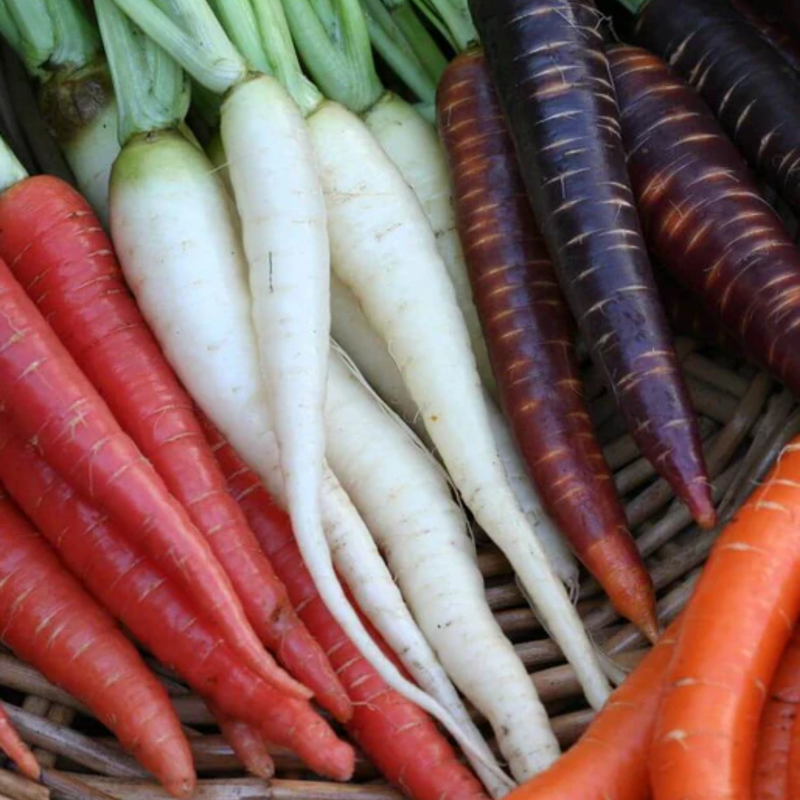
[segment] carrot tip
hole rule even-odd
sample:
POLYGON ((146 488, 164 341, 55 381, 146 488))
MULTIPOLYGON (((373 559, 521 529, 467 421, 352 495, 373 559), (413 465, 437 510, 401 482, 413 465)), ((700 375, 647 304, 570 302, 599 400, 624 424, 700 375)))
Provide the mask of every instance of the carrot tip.
POLYGON ((712 501, 710 486, 706 482, 700 483, 699 482, 691 486, 685 486, 683 494, 683 499, 696 522, 704 529, 708 530, 714 527, 717 523, 717 513, 712 501))
POLYGON ((192 796, 196 783, 196 777, 192 775, 165 783, 165 788, 171 796, 183 800, 192 796))

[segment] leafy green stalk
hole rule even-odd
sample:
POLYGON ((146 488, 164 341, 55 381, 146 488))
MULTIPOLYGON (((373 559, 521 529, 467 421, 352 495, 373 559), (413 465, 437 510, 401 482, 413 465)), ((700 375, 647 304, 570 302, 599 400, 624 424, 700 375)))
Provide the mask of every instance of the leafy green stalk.
POLYGON ((45 78, 47 74, 61 70, 81 69, 91 63, 97 56, 100 50, 99 38, 78 0, 0 0, 0 31, 22 59, 29 73, 40 78, 45 78))
POLYGON ((248 75, 248 66, 226 34, 206 0, 114 0, 118 7, 150 38, 154 41, 176 61, 199 83, 215 93, 224 94, 248 75))
POLYGON ((269 68, 268 74, 274 74, 306 116, 318 107, 323 98, 316 86, 305 76, 301 67, 286 17, 280 0, 251 0, 258 23, 262 46, 269 68))
MULTIPOLYGON (((432 40, 433 52, 431 59, 433 69, 441 68, 438 74, 431 74, 417 52, 412 40, 408 38, 398 23, 398 14, 389 11, 384 0, 361 0, 371 39, 374 46, 389 66, 416 95, 422 101, 428 103, 434 101, 438 77, 446 65, 445 59, 432 40), (437 55, 441 63, 433 66, 437 55)), ((395 6, 398 13, 402 7, 413 12, 407 4, 399 4, 395 6)))
POLYGON ((78 0, 46 0, 55 33, 55 46, 49 61, 53 64, 78 68, 86 66, 96 58, 100 51, 100 42, 95 29, 87 17, 78 0))
POLYGON ((258 23, 250 0, 209 0, 210 4, 232 42, 236 45, 239 52, 245 59, 250 67, 266 74, 271 72, 263 50, 258 23))
POLYGON ((122 146, 136 134, 175 128, 183 121, 189 106, 190 84, 181 67, 155 42, 147 36, 110 0, 95 0, 96 13, 117 99, 119 120, 119 138, 122 146))
POLYGON ((335 24, 320 16, 317 6, 323 7, 318 0, 284 0, 284 8, 293 39, 311 76, 326 96, 343 104, 356 113, 362 113, 374 105, 385 91, 375 69, 368 27, 358 0, 329 0, 335 11, 335 24))
POLYGON ((473 24, 467 0, 413 0, 420 10, 448 40, 458 52, 462 52, 478 44, 479 38, 473 24))
POLYGON ((617 0, 623 7, 633 14, 636 15, 640 14, 644 7, 648 4, 649 0, 617 0))
MULTIPOLYGON (((382 5, 386 8, 423 65, 437 84, 448 63, 448 60, 416 12, 410 0, 381 0, 382 5)), ((371 3, 376 0, 366 0, 371 3)))
POLYGON ((52 21, 45 0, 3 0, 5 11, 4 28, 6 24, 11 30, 11 35, 6 38, 15 49, 30 73, 41 76, 45 65, 49 60, 55 48, 56 37, 52 21))
POLYGON ((4 192, 29 176, 27 172, 14 153, 4 140, 0 136, 0 193, 4 192))

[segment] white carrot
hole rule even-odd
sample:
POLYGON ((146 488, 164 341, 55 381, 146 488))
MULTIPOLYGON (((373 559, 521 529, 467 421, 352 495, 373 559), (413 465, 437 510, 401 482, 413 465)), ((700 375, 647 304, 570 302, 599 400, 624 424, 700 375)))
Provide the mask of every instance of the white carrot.
POLYGON ((330 331, 329 256, 324 200, 316 172, 310 139, 301 111, 276 79, 264 76, 245 81, 226 97, 222 109, 221 133, 242 230, 262 372, 269 394, 284 481, 286 502, 296 534, 301 541, 311 542, 321 537, 321 495, 324 448, 323 410, 330 331))
MULTIPOLYGON (((174 131, 132 138, 113 168, 111 191, 112 231, 124 271, 143 311, 171 363, 193 397, 280 502, 286 503, 287 483, 280 459, 251 316, 248 269, 228 191, 203 152, 174 131)), ((418 647, 424 643, 355 508, 334 477, 326 475, 321 507, 339 566, 349 572, 354 595, 370 599, 374 607, 364 608, 406 658, 426 662, 418 647)), ((346 597, 334 571, 329 544, 321 528, 319 537, 295 530, 301 552, 325 604, 359 650, 390 686, 439 719, 465 750, 474 754, 474 746, 445 708, 405 678, 370 637, 346 597)), ((234 58, 219 55, 233 49, 212 15, 208 23, 197 9, 208 9, 202 2, 191 0, 192 14, 185 20, 200 28, 206 48, 204 70, 196 62, 202 53, 175 23, 147 0, 114 0, 153 38, 174 49, 177 55, 213 88, 221 88, 232 79, 234 58), (220 62, 226 70, 220 73, 213 69, 220 62)), ((248 74, 242 63, 241 76, 248 74)))
POLYGON ((311 128, 327 203, 332 262, 337 275, 351 288, 372 325, 386 342, 421 413, 425 426, 454 482, 479 524, 506 554, 547 627, 574 666, 590 703, 598 708, 608 696, 609 687, 585 630, 516 500, 497 453, 468 334, 434 236, 416 197, 366 128, 353 125, 351 115, 340 107, 329 105, 314 113, 311 128))
MULTIPOLYGON (((327 35, 310 0, 283 0, 292 33, 312 76, 325 94, 360 115, 418 198, 434 232, 439 250, 454 286, 458 303, 466 322, 480 375, 487 387, 493 390, 494 380, 488 355, 472 293, 460 240, 457 231, 449 174, 445 154, 434 126, 406 101, 383 86, 376 73, 368 38, 358 34, 358 29, 368 30, 357 0, 343 0, 337 4, 340 16, 348 21, 350 37, 327 35)), ((397 64, 398 74, 411 85, 418 66, 413 58, 407 57, 397 64)), ((404 40, 394 41, 383 36, 382 43, 395 52, 400 51, 404 40)))
POLYGON ((327 452, 332 467, 357 506, 386 557, 419 624, 458 687, 491 723, 502 752, 517 780, 525 781, 557 759, 560 751, 545 710, 520 659, 498 625, 486 601, 483 581, 463 513, 453 499, 441 468, 409 430, 377 400, 341 358, 332 353, 326 409, 327 452))
POLYGON ((358 367, 369 383, 387 404, 407 422, 421 437, 430 441, 420 418, 417 406, 410 394, 384 342, 366 318, 353 293, 336 275, 331 275, 331 316, 333 337, 358 367))
MULTIPOLYGON (((331 281, 332 327, 333 336, 382 400, 408 424, 426 445, 431 446, 431 442, 419 413, 419 409, 407 389, 398 368, 385 344, 368 320, 351 290, 333 274, 331 281)), ((518 503, 551 562, 554 570, 573 596, 578 587, 579 569, 576 561, 560 532, 546 513, 527 473, 524 463, 514 442, 508 424, 493 399, 485 391, 485 398, 490 424, 500 458, 518 503)))

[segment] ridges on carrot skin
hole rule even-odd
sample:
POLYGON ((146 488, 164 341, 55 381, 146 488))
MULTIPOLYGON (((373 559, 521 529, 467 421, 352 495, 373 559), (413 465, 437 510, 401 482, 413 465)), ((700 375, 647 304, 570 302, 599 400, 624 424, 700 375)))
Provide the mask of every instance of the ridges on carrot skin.
POLYGON ((635 25, 634 41, 662 57, 700 93, 747 160, 784 198, 797 212, 800 207, 800 132, 796 124, 786 125, 784 120, 800 118, 800 77, 764 37, 726 0, 650 0, 635 25))
POLYGON ((650 754, 650 774, 655 800, 676 800, 690 796, 718 800, 749 796, 753 773, 757 723, 770 683, 800 613, 800 583, 796 580, 800 562, 800 532, 796 511, 800 503, 800 440, 794 440, 781 454, 774 469, 723 531, 711 554, 683 617, 674 655, 669 668, 665 692, 650 754))
POLYGON ((260 549, 241 512, 226 492, 225 484, 194 415, 192 402, 178 381, 127 288, 109 240, 83 198, 66 184, 51 177, 34 177, 14 187, 0 198, 0 254, 7 258, 13 272, 125 428, 159 472, 174 496, 182 503, 230 577, 257 635, 299 679, 317 694, 319 702, 343 721, 351 712, 350 705, 329 664, 291 608, 284 590, 260 549))
POLYGON ((483 55, 475 51, 458 57, 448 68, 440 83, 437 102, 440 131, 449 157, 458 222, 473 288, 502 403, 530 473, 548 510, 582 561, 603 585, 620 613, 633 620, 652 640, 658 635, 652 584, 626 525, 625 514, 592 427, 583 397, 573 342, 573 326, 544 242, 537 229, 517 164, 512 142, 483 55))
POLYGON ((5 494, 0 493, 0 622, 4 642, 20 657, 93 710, 99 720, 115 733, 121 744, 130 752, 176 797, 189 797, 195 781, 190 750, 164 688, 147 668, 133 645, 123 636, 110 617, 96 605, 29 524, 15 509, 5 494))
POLYGON ((747 19, 754 28, 758 31, 795 71, 800 71, 800 46, 794 40, 791 35, 778 24, 762 14, 763 8, 751 0, 730 0, 732 6, 747 19))
POLYGON ((758 728, 758 739, 752 788, 753 800, 784 800, 796 796, 789 791, 790 755, 793 724, 798 715, 798 704, 800 700, 800 628, 795 627, 794 633, 781 658, 780 663, 771 684, 758 728))
POLYGON ((163 481, 120 427, 108 408, 4 264, 0 262, 0 380, 2 404, 22 435, 35 439, 46 457, 71 483, 101 505, 120 522, 121 527, 176 579, 217 624, 245 662, 259 674, 274 675, 274 661, 264 650, 252 630, 228 578, 180 504, 170 495, 163 481))
POLYGON ((104 514, 74 492, 32 447, 15 434, 6 416, 0 414, 0 480, 40 528, 72 572, 81 579, 94 594, 161 662, 172 665, 192 687, 225 715, 249 724, 273 742, 291 747, 314 768, 331 770, 330 777, 341 778, 351 769, 352 753, 349 747, 337 741, 327 724, 315 714, 307 701, 286 697, 241 665, 221 636, 204 618, 200 618, 186 596, 132 546, 104 514))
POLYGON ((250 774, 268 781, 275 774, 275 766, 268 749, 267 743, 258 730, 249 724, 232 719, 216 708, 212 706, 210 708, 219 726, 224 739, 234 752, 240 762, 250 774))
MULTIPOLYGON (((458 759, 449 743, 426 714, 388 687, 348 639, 323 604, 300 555, 286 514, 273 503, 260 482, 213 427, 206 426, 206 435, 228 481, 229 490, 241 505, 258 539, 286 586, 291 600, 303 620, 326 651, 354 704, 354 717, 345 727, 390 782, 401 787, 417 800, 487 800, 476 778, 458 759)), ((380 641, 373 630, 373 638, 380 641)))
POLYGON ((656 722, 657 712, 680 624, 678 620, 660 637, 651 651, 626 680, 611 696, 608 702, 576 744, 552 767, 508 796, 507 800, 646 800, 650 797, 647 775, 647 756, 656 722))
POLYGON ((700 523, 708 527, 715 519, 696 421, 674 352, 664 313, 660 305, 626 171, 616 101, 604 49, 601 16, 590 0, 472 0, 470 4, 510 128, 531 203, 550 252, 561 288, 611 392, 617 400, 628 427, 646 457, 672 485, 700 523))
POLYGON ((741 347, 796 393, 800 387, 800 303, 800 255, 776 214, 760 196, 755 180, 701 98, 659 58, 638 48, 617 46, 609 51, 620 103, 631 178, 638 199, 642 221, 649 244, 665 269, 700 299, 709 312, 737 339, 741 347))

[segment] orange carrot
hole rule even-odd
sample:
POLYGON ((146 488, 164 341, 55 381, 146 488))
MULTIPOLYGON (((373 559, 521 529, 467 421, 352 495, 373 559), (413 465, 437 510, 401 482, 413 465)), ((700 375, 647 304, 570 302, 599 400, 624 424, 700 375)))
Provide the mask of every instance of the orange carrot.
POLYGON ((780 664, 770 687, 769 696, 764 707, 760 721, 753 779, 753 800, 786 800, 789 796, 789 757, 793 725, 800 700, 800 628, 796 626, 793 636, 782 657, 780 664))
POLYGON ((685 800, 692 797, 707 800, 744 800, 750 798, 758 722, 768 688, 800 612, 800 436, 786 448, 769 477, 726 528, 716 544, 682 620, 651 752, 650 771, 655 800, 685 800))
POLYGON ((663 692, 665 678, 673 652, 679 623, 675 621, 671 625, 636 669, 613 694, 578 742, 553 766, 508 795, 507 800, 646 800, 649 796, 647 768, 647 755, 652 739, 658 708, 663 692))

